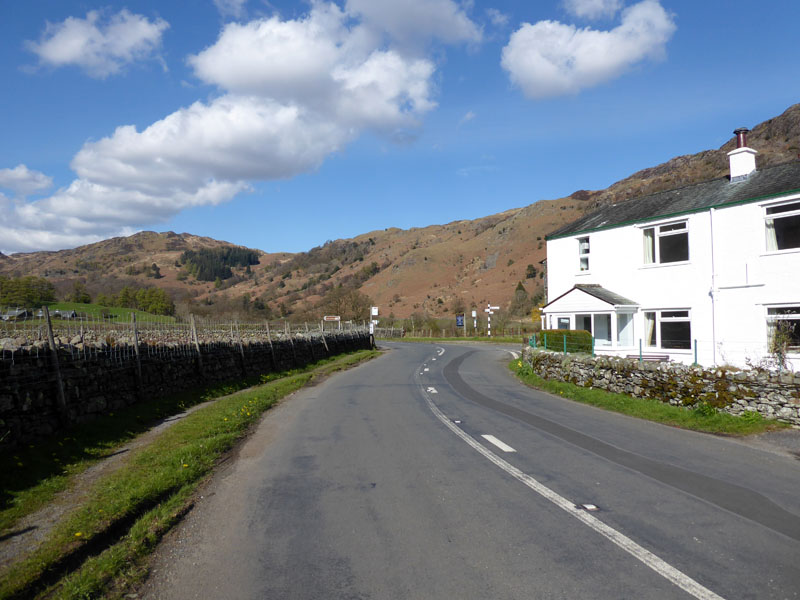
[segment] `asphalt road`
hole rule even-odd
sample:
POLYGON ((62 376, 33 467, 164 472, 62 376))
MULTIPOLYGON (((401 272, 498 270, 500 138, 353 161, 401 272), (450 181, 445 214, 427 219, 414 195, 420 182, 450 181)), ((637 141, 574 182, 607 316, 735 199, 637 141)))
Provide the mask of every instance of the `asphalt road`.
POLYGON ((159 550, 151 578, 139 593, 144 598, 306 599, 609 598, 783 599, 800 597, 800 462, 789 455, 753 448, 736 441, 673 429, 609 413, 522 387, 506 370, 511 355, 501 347, 391 343, 387 355, 301 392, 267 414, 257 431, 205 489, 203 499, 159 550))

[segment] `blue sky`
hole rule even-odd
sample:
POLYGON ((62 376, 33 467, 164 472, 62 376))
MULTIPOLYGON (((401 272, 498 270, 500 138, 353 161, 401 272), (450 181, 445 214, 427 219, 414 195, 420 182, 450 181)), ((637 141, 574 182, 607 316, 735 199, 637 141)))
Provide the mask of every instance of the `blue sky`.
POLYGON ((737 126, 754 126, 800 101, 800 52, 796 43, 800 4, 793 0, 756 3, 749 0, 473 0, 348 0, 305 2, 226 0, 95 2, 91 0, 0 1, 0 132, 0 252, 62 249, 142 230, 189 232, 269 251, 301 251, 334 239, 391 227, 409 228, 478 217, 587 189, 601 189, 636 171, 680 155, 721 146, 737 126))

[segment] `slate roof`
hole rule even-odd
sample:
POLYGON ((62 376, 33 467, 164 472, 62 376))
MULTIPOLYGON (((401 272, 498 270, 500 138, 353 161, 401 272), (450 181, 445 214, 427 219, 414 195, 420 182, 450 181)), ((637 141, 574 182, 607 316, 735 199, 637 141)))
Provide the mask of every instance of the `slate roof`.
POLYGON ((575 290, 584 292, 609 304, 616 306, 637 306, 638 303, 604 288, 598 284, 576 284, 574 287, 545 305, 543 308, 547 308, 549 306, 575 290))
POLYGON ((604 207, 548 234, 545 239, 550 239, 594 230, 611 228, 634 222, 641 222, 669 216, 707 210, 711 208, 750 202, 763 198, 800 190, 800 161, 793 161, 754 171, 746 179, 731 183, 729 178, 725 177, 632 199, 604 207))

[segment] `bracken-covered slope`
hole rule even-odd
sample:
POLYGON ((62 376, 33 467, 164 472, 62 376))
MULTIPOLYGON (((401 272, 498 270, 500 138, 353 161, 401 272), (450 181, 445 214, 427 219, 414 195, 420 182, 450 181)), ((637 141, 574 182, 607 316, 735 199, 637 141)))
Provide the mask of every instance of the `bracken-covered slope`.
MULTIPOLYGON (((394 228, 371 232, 346 240, 337 240, 298 254, 259 252, 259 265, 233 268, 234 277, 220 282, 198 282, 179 262, 184 251, 232 246, 226 242, 185 234, 144 232, 59 252, 38 252, 0 257, 0 275, 40 275, 54 282, 62 296, 68 292, 77 280, 84 282, 91 294, 114 293, 124 285, 156 285, 170 290, 176 301, 208 312, 253 310, 254 306, 311 320, 321 316, 313 308, 331 288, 340 284, 358 288, 381 307, 381 316, 406 317, 415 312, 446 316, 459 306, 482 309, 487 303, 508 306, 520 281, 531 297, 542 291, 541 262, 545 257, 544 235, 600 206, 726 175, 728 171, 727 153, 736 146, 733 138, 720 148, 674 158, 660 165, 640 171, 600 191, 578 191, 568 197, 554 200, 531 198, 532 204, 474 220, 403 230, 394 228), (162 278, 153 279, 151 265, 156 264, 162 278)), ((759 168, 798 159, 800 140, 800 104, 753 128, 748 137, 749 145, 757 150, 759 168)))

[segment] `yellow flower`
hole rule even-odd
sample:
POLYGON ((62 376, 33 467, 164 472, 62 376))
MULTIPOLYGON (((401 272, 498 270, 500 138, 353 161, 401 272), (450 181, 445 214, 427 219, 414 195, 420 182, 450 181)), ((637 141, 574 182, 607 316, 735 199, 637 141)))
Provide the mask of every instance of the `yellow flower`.
POLYGON ((24 466, 22 462, 18 462, 17 465, 18 467, 22 467, 24 466))
POLYGON ((77 532, 73 535, 75 535, 75 537, 80 537, 82 536, 82 532, 77 532))
POLYGON ((227 416, 225 419, 224 417, 224 421, 228 421, 228 420, 227 416))
POLYGON ((183 465, 184 468, 187 468, 189 465, 185 463, 183 465))

